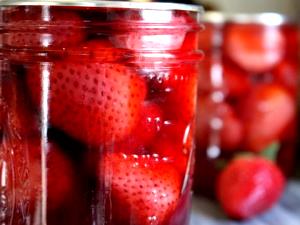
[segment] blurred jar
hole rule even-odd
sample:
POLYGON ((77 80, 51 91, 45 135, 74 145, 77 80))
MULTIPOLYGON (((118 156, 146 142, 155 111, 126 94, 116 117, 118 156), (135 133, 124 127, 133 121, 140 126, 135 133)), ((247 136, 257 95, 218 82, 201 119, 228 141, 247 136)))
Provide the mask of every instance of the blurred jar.
POLYGON ((232 159, 241 154, 264 156, 273 159, 287 177, 294 172, 295 160, 296 132, 296 97, 298 77, 298 38, 297 25, 290 19, 282 15, 271 13, 226 15, 214 12, 208 12, 204 16, 206 30, 200 38, 200 46, 205 52, 206 56, 201 65, 201 72, 199 77, 197 129, 196 146, 196 166, 194 188, 195 192, 214 197, 215 183, 218 175, 232 159))

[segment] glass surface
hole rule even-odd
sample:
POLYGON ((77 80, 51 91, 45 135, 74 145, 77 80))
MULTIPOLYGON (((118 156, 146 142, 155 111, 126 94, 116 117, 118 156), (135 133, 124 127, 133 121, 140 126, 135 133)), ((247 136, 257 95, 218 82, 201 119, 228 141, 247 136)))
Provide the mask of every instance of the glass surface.
POLYGON ((0 223, 20 225, 26 224, 73 225, 103 224, 124 225, 182 225, 188 223, 190 203, 191 174, 194 154, 193 141, 198 69, 198 63, 202 56, 197 46, 199 26, 197 22, 199 12, 178 10, 130 9, 123 8, 75 6, 50 6, 16 6, 4 7, 1 12, 1 118, 0 183, 0 223))

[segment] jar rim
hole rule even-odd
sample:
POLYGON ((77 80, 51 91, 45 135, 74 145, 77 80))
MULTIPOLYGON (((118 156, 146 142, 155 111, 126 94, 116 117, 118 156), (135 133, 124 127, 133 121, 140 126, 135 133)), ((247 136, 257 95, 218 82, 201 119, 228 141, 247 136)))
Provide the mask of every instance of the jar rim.
POLYGON ((296 22, 296 20, 286 15, 274 12, 251 13, 224 13, 216 11, 211 11, 203 14, 201 17, 202 22, 206 22, 218 24, 228 23, 226 22, 232 23, 245 24, 254 23, 269 26, 278 26, 289 23, 296 22))
POLYGON ((204 13, 204 8, 200 5, 194 5, 175 3, 153 2, 140 2, 120 1, 86 0, 0 0, 0 6, 44 6, 71 6, 94 7, 104 7, 119 8, 138 9, 161 10, 179 10, 204 13))

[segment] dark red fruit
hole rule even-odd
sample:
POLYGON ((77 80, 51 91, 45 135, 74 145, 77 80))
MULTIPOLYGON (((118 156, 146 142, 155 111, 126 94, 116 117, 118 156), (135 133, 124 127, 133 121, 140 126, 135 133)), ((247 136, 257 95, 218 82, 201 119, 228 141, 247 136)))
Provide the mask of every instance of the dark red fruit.
POLYGON ((253 217, 264 212, 273 206, 277 202, 283 191, 285 183, 285 180, 279 168, 272 162, 262 158, 254 157, 252 158, 238 158, 232 161, 219 176, 218 179, 216 188, 217 196, 223 209, 229 217, 236 219, 245 219, 253 217))
POLYGON ((108 196, 111 200, 112 220, 114 224, 141 224, 145 225, 156 224, 162 224, 171 216, 177 205, 180 196, 181 188, 181 178, 177 172, 168 161, 158 157, 147 155, 139 155, 141 156, 118 154, 112 154, 103 158, 100 163, 100 181, 109 186, 110 195, 108 196))
MULTIPOLYGON (((32 206, 38 201, 41 201, 43 188, 42 187, 43 183, 42 179, 42 161, 41 152, 43 151, 45 155, 45 171, 47 188, 45 188, 47 199, 47 207, 51 210, 59 207, 71 197, 72 187, 74 185, 73 180, 74 176, 71 165, 67 158, 61 153, 59 148, 52 143, 45 143, 45 145, 42 149, 41 140, 35 139, 22 140, 14 139, 9 141, 0 148, 9 148, 13 155, 13 166, 15 178, 14 179, 15 183, 14 185, 16 205, 21 206, 29 201, 32 206)), ((1 150, 5 152, 5 149, 1 150)))
POLYGON ((26 89, 21 82, 20 75, 15 73, 11 72, 10 76, 3 76, 1 81, 2 83, 2 88, 1 92, 2 96, 1 101, 3 109, 5 112, 3 115, 4 123, 2 124, 6 126, 7 137, 16 138, 21 139, 39 135, 39 119, 36 114, 31 104, 28 100, 28 98, 26 89))
POLYGON ((285 41, 281 30, 276 27, 268 26, 264 26, 252 24, 232 24, 227 27, 225 34, 225 50, 228 56, 235 62, 245 70, 258 73, 267 71, 276 65, 282 58, 284 53, 285 41))

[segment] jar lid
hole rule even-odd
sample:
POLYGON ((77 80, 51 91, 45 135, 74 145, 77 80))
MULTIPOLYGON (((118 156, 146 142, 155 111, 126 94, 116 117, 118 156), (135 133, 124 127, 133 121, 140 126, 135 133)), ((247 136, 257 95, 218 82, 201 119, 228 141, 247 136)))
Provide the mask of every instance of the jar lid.
POLYGON ((196 12, 203 12, 202 6, 198 5, 193 5, 174 3, 150 2, 140 2, 118 1, 110 1, 88 0, 27 0, 29 1, 23 0, 0 0, 0 6, 22 6, 26 5, 35 6, 41 6, 45 5, 52 6, 73 6, 96 7, 100 7, 119 8, 138 9, 161 10, 180 10, 196 12))

